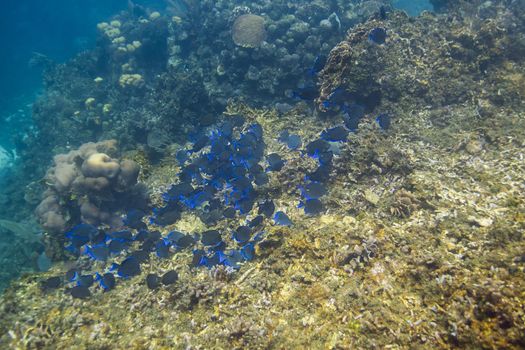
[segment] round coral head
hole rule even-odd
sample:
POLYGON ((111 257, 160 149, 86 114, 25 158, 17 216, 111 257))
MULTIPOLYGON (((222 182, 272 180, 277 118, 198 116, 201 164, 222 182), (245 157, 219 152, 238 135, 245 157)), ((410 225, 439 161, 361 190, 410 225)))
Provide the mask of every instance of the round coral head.
POLYGON ((247 47, 252 48, 259 47, 266 38, 266 31, 264 22, 264 18, 260 16, 251 14, 246 14, 238 17, 235 21, 233 25, 232 32, 232 37, 235 44, 243 47, 247 47))

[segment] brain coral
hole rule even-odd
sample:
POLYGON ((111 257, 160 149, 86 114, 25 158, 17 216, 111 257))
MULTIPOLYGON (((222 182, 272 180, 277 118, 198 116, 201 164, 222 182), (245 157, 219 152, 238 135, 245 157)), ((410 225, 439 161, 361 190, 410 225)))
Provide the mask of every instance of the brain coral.
POLYGON ((249 47, 254 48, 260 46, 262 42, 266 39, 266 31, 264 22, 264 18, 260 16, 251 14, 245 14, 238 17, 235 21, 233 25, 232 32, 232 37, 235 44, 244 47, 249 47))

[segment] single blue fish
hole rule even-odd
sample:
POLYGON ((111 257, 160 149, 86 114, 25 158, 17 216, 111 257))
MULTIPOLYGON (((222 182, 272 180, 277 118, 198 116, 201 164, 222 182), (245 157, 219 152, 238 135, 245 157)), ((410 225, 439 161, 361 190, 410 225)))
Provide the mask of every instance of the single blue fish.
POLYGON ((282 130, 279 135, 277 140, 282 143, 286 143, 290 135, 288 130, 282 130))
POLYGON ((155 247, 156 255, 160 258, 168 258, 170 255, 169 245, 166 244, 163 240, 159 240, 156 244, 155 247))
POLYGON ((305 201, 302 205, 306 214, 311 216, 320 214, 321 213, 325 211, 324 207, 322 203, 319 199, 315 198, 313 199, 309 199, 305 201))
POLYGON ((163 196, 163 197, 166 201, 173 200, 177 200, 181 199, 181 198, 189 195, 195 190, 191 183, 187 182, 180 182, 182 183, 172 185, 168 190, 163 196))
POLYGON ((307 85, 297 90, 292 92, 292 98, 304 100, 308 101, 312 101, 316 99, 319 95, 319 92, 317 87, 313 85, 307 85))
POLYGON ((308 73, 310 76, 314 76, 318 74, 324 67, 326 64, 328 57, 325 55, 320 54, 316 57, 313 64, 311 68, 308 69, 308 73))
POLYGON ((195 244, 195 240, 193 236, 189 235, 183 235, 173 242, 173 245, 178 249, 184 249, 192 246, 195 244))
POLYGON ((131 209, 127 214, 123 221, 125 225, 135 229, 140 229, 145 228, 145 224, 142 220, 145 215, 146 214, 142 211, 137 209, 131 209))
POLYGON ((277 211, 279 212, 276 212, 273 218, 274 221, 276 225, 283 226, 291 226, 293 223, 285 213, 281 211, 277 211))
POLYGON ((198 249, 194 250, 193 249, 193 254, 192 261, 190 265, 190 266, 195 267, 202 266, 204 263, 205 254, 204 250, 198 249))
POLYGON ((56 276, 48 278, 41 282, 40 286, 43 291, 45 291, 58 288, 62 285, 62 278, 58 276, 56 276))
POLYGON ((147 287, 151 290, 153 290, 157 289, 160 285, 161 280, 159 276, 156 274, 151 273, 147 275, 146 279, 146 283, 147 287))
POLYGON ((254 182, 257 186, 263 186, 269 183, 269 178, 267 174, 263 173, 259 173, 255 175, 254 182))
POLYGON ((201 135, 201 136, 197 138, 191 150, 193 153, 200 151, 200 150, 208 145, 210 141, 210 138, 206 135, 201 135))
POLYGON ((74 269, 74 268, 67 271, 65 276, 67 281, 71 282, 76 281, 79 275, 77 269, 74 269))
POLYGON ((141 271, 139 262, 135 257, 131 256, 131 257, 126 258, 118 267, 117 273, 120 277, 125 278, 129 278, 140 274, 141 271))
POLYGON ((350 131, 355 132, 357 131, 359 124, 360 118, 353 116, 343 116, 343 120, 345 125, 350 131))
POLYGON ((234 218, 236 214, 236 210, 232 207, 227 207, 223 212, 223 216, 226 218, 234 218))
POLYGON ((84 299, 90 298, 91 294, 88 287, 82 286, 75 286, 69 290, 70 293, 73 298, 84 299))
POLYGON ((173 284, 177 281, 179 276, 177 272, 174 270, 169 270, 171 271, 167 271, 161 278, 161 283, 165 285, 169 285, 173 284))
POLYGON ((378 27, 373 29, 369 32, 369 33, 368 37, 369 41, 379 45, 385 43, 387 36, 386 30, 384 28, 378 27))
POLYGON ((318 154, 328 151, 330 146, 328 142, 322 139, 316 139, 306 145, 306 152, 308 156, 316 158, 320 155, 318 154))
POLYGON ((240 244, 246 243, 251 237, 252 232, 251 231, 250 227, 246 226, 240 226, 233 232, 232 237, 235 241, 236 242, 240 244))
POLYGON ((346 141, 349 133, 347 129, 345 127, 341 126, 337 126, 335 127, 323 130, 321 134, 321 138, 326 141, 337 142, 342 142, 346 141))
POLYGON ((79 286, 83 286, 88 287, 92 286, 94 282, 94 278, 93 275, 81 275, 78 277, 77 284, 79 286))
POLYGON ((253 134, 255 136, 256 140, 261 141, 263 136, 263 129, 261 125, 257 123, 253 123, 255 124, 251 124, 248 128, 248 132, 253 134))
POLYGON ((298 149, 302 146, 302 142, 300 136, 298 135, 292 134, 291 136, 290 134, 286 142, 286 143, 289 149, 293 150, 297 150, 298 149))
POLYGON ((218 245, 222 242, 222 238, 220 232, 216 230, 210 230, 203 232, 201 235, 201 243, 205 246, 214 247, 218 245))
POLYGON ((284 162, 280 156, 276 153, 272 153, 266 156, 266 157, 269 167, 268 165, 267 171, 279 171, 283 168, 284 164, 284 162))
POLYGON ((119 240, 123 242, 130 242, 133 240, 133 236, 130 230, 122 230, 120 231, 119 231, 108 233, 108 236, 112 239, 119 240))
POLYGON ((261 214, 269 218, 270 217, 272 216, 275 210, 275 205, 273 201, 270 199, 266 200, 258 203, 258 214, 261 214))
POLYGON ((353 118, 357 119, 358 120, 364 117, 365 113, 365 108, 363 105, 356 103, 349 103, 351 104, 344 103, 341 108, 344 117, 353 118))
POLYGON ((261 225, 264 219, 264 216, 260 215, 257 215, 256 217, 252 219, 248 222, 248 226, 252 228, 261 225))
POLYGON ((123 251, 127 246, 127 244, 120 240, 112 239, 108 245, 108 246, 110 253, 115 254, 117 254, 123 251))
POLYGON ((96 275, 95 280, 99 282, 99 284, 103 289, 105 291, 113 290, 116 284, 114 274, 109 272, 102 275, 100 275, 97 271, 96 275))
POLYGON ((188 154, 189 152, 185 150, 179 150, 176 154, 176 156, 175 156, 177 160, 181 166, 185 164, 185 163, 189 158, 188 154))
POLYGON ((226 266, 228 266, 234 269, 238 269, 240 268, 240 264, 245 260, 244 258, 238 250, 232 250, 224 254, 223 252, 221 255, 221 263, 226 266))
POLYGON ((301 192, 301 196, 308 200, 309 199, 318 199, 323 196, 327 193, 326 185, 323 184, 319 182, 311 182, 302 187, 299 188, 301 192))
POLYGON ((70 231, 66 232, 65 236, 71 241, 73 247, 78 248, 86 244, 94 237, 99 233, 98 229, 95 226, 83 223, 81 223, 72 228, 70 231))
POLYGON ((389 115, 385 113, 383 113, 376 117, 376 121, 382 130, 386 130, 385 131, 389 129, 391 124, 391 119, 389 115))
POLYGON ((333 167, 329 164, 321 164, 316 170, 307 174, 306 179, 309 180, 317 182, 323 182, 328 180, 333 167))
POLYGON ((148 261, 150 257, 150 251, 144 249, 140 249, 131 253, 130 256, 134 258, 140 263, 148 261))
POLYGON ((333 152, 332 152, 328 150, 320 153, 317 155, 317 159, 318 159, 320 164, 323 165, 331 165, 331 163, 333 159, 333 152))
POLYGON ((138 232, 133 238, 134 241, 142 242, 146 240, 149 236, 149 232, 145 229, 142 229, 138 231, 138 232))
POLYGON ((86 246, 86 254, 91 258, 94 260, 102 261, 106 261, 108 258, 110 253, 110 249, 106 245, 105 243, 101 243, 103 244, 99 244, 92 246, 86 246))
POLYGON ((220 264, 221 262, 221 255, 219 252, 215 252, 213 255, 209 256, 204 255, 201 260, 201 265, 203 265, 211 269, 211 268, 220 264))
POLYGON ((151 223, 163 226, 169 225, 174 223, 180 219, 182 210, 180 206, 173 202, 162 208, 154 208, 154 215, 151 219, 151 223))
POLYGON ((240 249, 240 255, 245 259, 243 260, 249 261, 253 260, 255 256, 255 250, 254 245, 253 243, 249 243, 245 245, 240 249))

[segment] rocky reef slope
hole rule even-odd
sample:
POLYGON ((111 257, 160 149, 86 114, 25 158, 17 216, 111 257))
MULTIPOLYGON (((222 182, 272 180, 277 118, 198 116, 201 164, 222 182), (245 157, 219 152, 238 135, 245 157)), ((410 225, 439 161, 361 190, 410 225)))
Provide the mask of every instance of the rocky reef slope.
MULTIPOLYGON (((265 224, 266 235, 257 248, 257 258, 232 275, 222 268, 196 269, 188 266, 189 253, 179 253, 171 259, 151 259, 138 277, 121 281, 112 292, 96 291, 88 300, 73 299, 62 290, 42 290, 42 279, 67 272, 69 263, 57 264, 48 274, 28 275, 12 284, 0 300, 0 341, 4 346, 27 348, 358 348, 499 348, 518 349, 524 347, 525 249, 525 168, 523 157, 525 126, 525 64, 522 53, 525 47, 523 10, 518 2, 501 1, 486 7, 462 7, 462 11, 410 19, 400 13, 389 13, 386 18, 376 17, 354 28, 331 52, 319 79, 321 89, 316 113, 308 103, 301 102, 284 114, 268 108, 259 109, 237 101, 230 101, 223 118, 239 115, 262 125, 268 152, 280 152, 286 161, 282 171, 270 174, 269 190, 278 207, 286 211, 295 225, 288 227, 265 224), (344 121, 338 108, 326 103, 339 87, 348 93, 348 101, 366 104, 365 115, 335 158, 325 200, 326 212, 318 216, 306 216, 297 206, 300 197, 297 188, 311 160, 288 150, 276 140, 281 130, 288 129, 309 143, 324 129, 344 121), (151 292, 144 281, 147 273, 177 269, 179 281, 151 292), (386 28, 387 37, 384 44, 371 44, 368 35, 375 28, 386 28), (389 113, 392 123, 386 131, 378 126, 374 118, 380 113, 389 113)), ((148 169, 141 179, 152 190, 154 204, 179 169, 168 149, 160 163, 144 156, 142 164, 148 169)), ((202 230, 205 226, 196 216, 188 215, 164 230, 202 230)))

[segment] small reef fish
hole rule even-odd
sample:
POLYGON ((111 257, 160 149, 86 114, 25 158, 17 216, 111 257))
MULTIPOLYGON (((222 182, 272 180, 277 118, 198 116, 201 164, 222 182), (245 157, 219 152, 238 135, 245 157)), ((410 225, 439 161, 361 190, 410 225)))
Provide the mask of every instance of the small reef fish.
POLYGON ((308 75, 311 76, 315 76, 325 67, 328 57, 325 55, 317 55, 312 66, 308 70, 308 75))
POLYGON ((301 196, 308 200, 309 199, 318 199, 326 194, 327 192, 326 186, 324 184, 317 182, 311 182, 302 187, 299 188, 301 192, 301 196))
POLYGON ((222 241, 221 235, 219 231, 215 230, 207 230, 201 234, 201 243, 205 246, 215 247, 219 245, 222 241))
POLYGON ((319 92, 317 87, 313 85, 307 85, 303 87, 296 90, 292 92, 292 98, 304 100, 308 101, 312 101, 319 97, 319 92))
POLYGON ((160 286, 160 282, 161 282, 160 278, 157 274, 151 273, 146 276, 146 283, 147 287, 151 290, 155 290, 156 289, 160 286))
POLYGON ((332 170, 332 166, 329 164, 321 164, 315 171, 311 172, 310 172, 306 175, 306 179, 309 180, 317 182, 323 182, 328 180, 330 176, 330 174, 332 170))
POLYGON ((349 131, 343 126, 337 126, 335 127, 323 130, 321 134, 321 138, 326 141, 337 142, 339 142, 346 141, 349 134, 349 131))
POLYGON ((378 27, 373 29, 369 32, 368 37, 369 41, 379 45, 384 44, 386 40, 387 36, 386 30, 384 28, 378 27))
POLYGON ((167 272, 161 277, 161 283, 165 285, 170 285, 174 283, 178 280, 178 274, 175 270, 171 270, 167 272))
POLYGON ((139 261, 134 257, 133 256, 126 258, 118 267, 118 268, 117 272, 120 277, 125 278, 129 278, 138 275, 141 271, 139 261))
POLYGON ((391 119, 389 115, 385 113, 381 114, 376 117, 376 121, 382 130, 386 130, 385 131, 389 129, 391 124, 391 119))
POLYGON ((304 210, 305 214, 310 215, 310 216, 317 215, 323 212, 324 212, 324 207, 322 203, 319 199, 315 198, 311 199, 307 199, 303 204, 302 202, 300 206, 302 206, 304 210))
POLYGON ((275 205, 271 199, 268 199, 264 201, 259 203, 258 206, 258 214, 261 214, 267 217, 268 218, 272 216, 275 210, 275 205))
POLYGON ((86 254, 91 258, 94 260, 102 261, 106 261, 108 258, 110 253, 110 249, 105 243, 101 243, 93 246, 86 246, 86 254))
POLYGON ((80 275, 77 280, 77 285, 79 286, 83 286, 88 287, 88 288, 92 286, 94 282, 94 278, 93 275, 80 275))
POLYGON ((46 279, 41 282, 40 286, 43 291, 45 291, 55 289, 61 287, 63 283, 62 282, 62 278, 59 277, 59 276, 55 276, 46 279))
POLYGON ((100 287, 106 292, 111 290, 115 288, 116 282, 115 277, 113 273, 108 272, 101 275, 98 273, 96 273, 95 280, 99 282, 100 287))
POLYGON ((284 162, 280 156, 276 153, 272 153, 266 156, 266 157, 269 167, 268 165, 267 171, 279 171, 283 168, 284 164, 284 162))
POLYGON ((251 231, 250 227, 246 226, 240 226, 233 232, 232 237, 237 243, 242 244, 246 243, 251 237, 252 232, 251 231))
POLYGON ((262 224, 264 219, 264 216, 260 215, 258 215, 249 221, 248 222, 248 226, 251 228, 256 227, 262 224))
POLYGON ((86 299, 90 297, 91 295, 91 293, 88 287, 78 285, 70 289, 70 293, 73 298, 82 299, 86 299))
POLYGON ((279 211, 275 213, 274 218, 273 218, 276 225, 283 226, 292 226, 293 223, 292 222, 288 216, 283 212, 281 211, 279 211))

